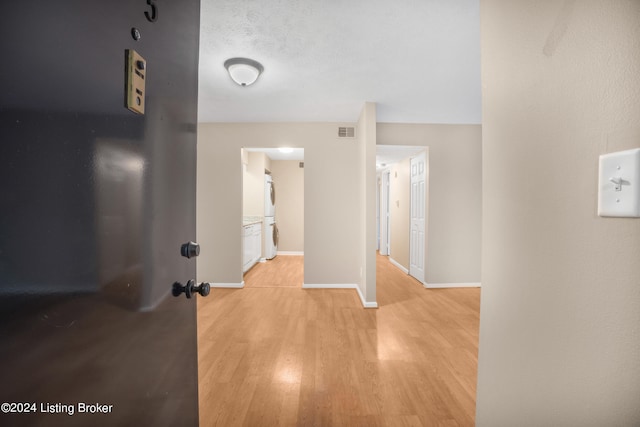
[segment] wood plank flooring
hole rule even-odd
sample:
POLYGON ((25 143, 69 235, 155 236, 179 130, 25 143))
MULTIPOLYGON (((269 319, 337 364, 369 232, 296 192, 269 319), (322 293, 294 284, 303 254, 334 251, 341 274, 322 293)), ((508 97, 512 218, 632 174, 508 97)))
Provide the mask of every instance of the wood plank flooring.
POLYGON ((262 287, 288 287, 301 288, 303 283, 304 277, 303 256, 289 255, 279 255, 274 258, 265 262, 259 262, 244 275, 245 288, 262 287))
POLYGON ((474 425, 480 288, 428 290, 389 263, 386 257, 378 256, 377 275, 378 309, 363 309, 355 290, 309 290, 280 287, 273 288, 213 289, 209 298, 198 298, 199 382, 200 426, 470 426, 474 425))

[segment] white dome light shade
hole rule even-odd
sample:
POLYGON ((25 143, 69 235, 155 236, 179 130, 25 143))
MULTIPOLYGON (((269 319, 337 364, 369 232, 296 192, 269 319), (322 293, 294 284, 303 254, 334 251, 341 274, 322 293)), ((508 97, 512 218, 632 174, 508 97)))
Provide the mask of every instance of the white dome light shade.
POLYGON ((246 58, 232 58, 225 61, 224 65, 233 81, 242 86, 249 86, 255 82, 264 69, 262 65, 256 61, 246 58))

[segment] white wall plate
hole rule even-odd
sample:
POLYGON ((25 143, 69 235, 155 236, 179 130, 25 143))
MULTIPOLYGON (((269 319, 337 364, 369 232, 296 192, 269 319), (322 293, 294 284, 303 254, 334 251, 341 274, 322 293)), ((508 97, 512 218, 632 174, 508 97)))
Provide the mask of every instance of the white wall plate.
POLYGON ((640 217, 640 148, 601 155, 599 159, 599 181, 598 204, 598 215, 602 217, 640 217))

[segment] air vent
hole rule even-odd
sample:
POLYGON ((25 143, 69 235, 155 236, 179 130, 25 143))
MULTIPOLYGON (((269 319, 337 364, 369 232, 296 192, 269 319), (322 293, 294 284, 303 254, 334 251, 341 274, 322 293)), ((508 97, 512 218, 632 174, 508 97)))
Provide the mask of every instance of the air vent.
POLYGON ((343 138, 354 138, 355 136, 355 128, 353 127, 339 127, 338 130, 338 137, 343 138))
POLYGON ((304 162, 299 162, 299 168, 304 168, 304 162))

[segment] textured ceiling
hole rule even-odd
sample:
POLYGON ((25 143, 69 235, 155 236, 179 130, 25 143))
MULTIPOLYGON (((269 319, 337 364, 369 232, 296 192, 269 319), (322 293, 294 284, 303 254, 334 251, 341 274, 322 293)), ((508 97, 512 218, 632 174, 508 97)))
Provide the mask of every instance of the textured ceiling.
POLYGON ((356 122, 364 102, 377 102, 377 121, 382 122, 432 123, 481 123, 481 107, 479 33, 479 0, 227 0, 201 0, 201 16, 199 122, 262 122, 313 121, 356 122), (223 65, 226 59, 239 56, 251 58, 262 63, 266 69, 254 85, 242 88, 231 81, 223 65))

